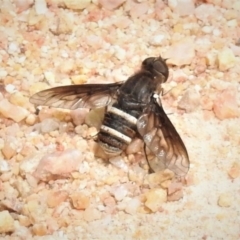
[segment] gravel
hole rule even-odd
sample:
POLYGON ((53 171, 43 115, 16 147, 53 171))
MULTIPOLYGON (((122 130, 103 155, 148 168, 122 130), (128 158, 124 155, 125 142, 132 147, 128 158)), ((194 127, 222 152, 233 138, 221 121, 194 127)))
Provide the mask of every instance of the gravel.
POLYGON ((240 2, 236 0, 221 1, 217 0, 200 1, 188 0, 173 0, 169 1, 155 0, 148 1, 118 0, 15 0, 9 1, 1 0, 0 27, 0 192, 0 239, 150 239, 213 239, 238 240, 240 235, 240 159, 239 137, 240 133, 240 96, 239 92, 240 66, 240 2), (168 81, 164 85, 163 106, 183 140, 188 150, 191 166, 186 178, 177 181, 172 172, 168 171, 149 175, 141 141, 137 139, 132 142, 125 152, 106 161, 106 156, 99 149, 94 140, 101 123, 104 109, 92 110, 79 109, 74 111, 41 107, 37 116, 35 107, 28 100, 31 95, 38 91, 52 87, 73 84, 96 83, 109 83, 125 80, 139 68, 142 60, 160 54, 164 58, 168 58, 170 72, 168 81))

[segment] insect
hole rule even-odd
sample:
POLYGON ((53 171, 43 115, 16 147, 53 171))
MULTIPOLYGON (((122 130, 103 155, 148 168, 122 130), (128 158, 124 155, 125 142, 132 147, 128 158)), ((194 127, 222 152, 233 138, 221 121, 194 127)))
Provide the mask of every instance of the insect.
POLYGON ((121 153, 132 140, 136 136, 140 137, 144 142, 145 155, 147 147, 153 157, 151 160, 147 158, 150 172, 155 172, 166 169, 170 169, 178 176, 184 176, 188 172, 189 166, 189 160, 187 151, 183 142, 175 128, 164 111, 160 99, 155 96, 162 90, 161 84, 167 81, 169 73, 168 67, 164 59, 160 56, 146 58, 142 63, 140 70, 128 78, 127 81, 109 84, 94 84, 72 85, 56 87, 38 92, 30 98, 30 102, 36 105, 51 106, 51 107, 71 109, 84 108, 97 108, 106 106, 105 116, 102 125, 98 134, 98 142, 105 152, 110 155, 116 155, 121 153))

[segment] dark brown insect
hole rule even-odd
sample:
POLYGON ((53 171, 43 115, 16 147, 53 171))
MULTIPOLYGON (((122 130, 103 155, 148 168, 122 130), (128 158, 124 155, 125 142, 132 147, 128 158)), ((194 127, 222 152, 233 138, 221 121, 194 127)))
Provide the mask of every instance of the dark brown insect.
POLYGON ((29 100, 36 105, 44 105, 59 108, 75 109, 80 108, 97 108, 107 106, 104 119, 98 135, 98 141, 100 145, 106 153, 115 155, 121 153, 132 140, 133 138, 137 136, 143 139, 145 145, 144 149, 148 148, 154 157, 151 160, 147 159, 151 173, 169 168, 178 176, 183 176, 188 172, 189 166, 189 160, 186 148, 175 128, 164 111, 160 99, 155 96, 162 90, 161 84, 166 82, 169 73, 165 60, 160 57, 151 57, 144 60, 140 70, 123 82, 108 84, 96 84, 72 85, 52 88, 34 94, 29 100))

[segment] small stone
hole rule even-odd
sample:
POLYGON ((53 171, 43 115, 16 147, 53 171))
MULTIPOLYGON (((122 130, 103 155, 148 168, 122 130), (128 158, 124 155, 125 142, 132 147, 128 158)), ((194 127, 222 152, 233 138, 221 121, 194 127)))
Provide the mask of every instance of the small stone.
POLYGON ((113 187, 113 190, 112 188, 111 192, 116 200, 119 201, 123 200, 127 195, 128 193, 128 189, 123 185, 121 185, 117 187, 113 187))
POLYGON ((41 123, 41 132, 44 133, 48 133, 56 130, 59 129, 59 121, 53 118, 46 118, 48 119, 44 119, 41 123))
POLYGON ((141 152, 143 147, 143 143, 141 139, 136 138, 136 139, 133 140, 127 147, 126 152, 128 155, 136 153, 141 152))
POLYGON ((3 160, 0 160, 0 173, 7 172, 10 170, 10 167, 7 161, 3 160))
POLYGON ((151 188, 158 187, 163 183, 169 180, 172 180, 174 176, 174 173, 171 171, 167 169, 166 170, 150 174, 147 176, 147 180, 151 188))
POLYGON ((35 10, 38 15, 42 14, 46 14, 48 10, 46 1, 44 0, 35 0, 35 10))
POLYGON ((124 60, 126 56, 126 50, 117 46, 115 48, 115 54, 116 58, 120 60, 124 60))
POLYGON ((51 85, 51 84, 55 83, 55 77, 54 73, 50 72, 51 71, 46 71, 45 73, 44 71, 44 76, 49 84, 51 85))
POLYGON ((20 92, 16 92, 12 94, 11 95, 9 99, 10 102, 14 105, 22 107, 28 106, 26 105, 29 104, 29 101, 27 97, 23 96, 24 95, 20 92))
POLYGON ((214 67, 217 61, 217 55, 213 52, 207 52, 206 55, 206 64, 209 66, 214 67))
POLYGON ((179 14, 181 16, 187 16, 193 14, 194 14, 195 5, 195 1, 193 0, 169 0, 168 3, 169 7, 175 12, 179 14))
POLYGON ((69 177, 72 172, 79 169, 80 165, 83 160, 83 156, 81 152, 77 150, 68 150, 61 152, 57 152, 44 156, 40 161, 34 174, 35 177, 43 181, 46 181, 52 179, 58 178, 69 177))
POLYGON ((32 84, 29 89, 30 95, 32 95, 38 92, 49 88, 49 85, 47 83, 43 82, 39 82, 32 84))
POLYGON ((29 114, 25 120, 26 124, 31 125, 29 126, 33 126, 36 122, 37 120, 37 116, 34 114, 29 114))
POLYGON ((110 163, 114 166, 125 171, 128 171, 128 167, 123 158, 124 157, 118 156, 114 156, 116 157, 111 157, 109 160, 110 163))
POLYGON ((104 8, 111 11, 112 10, 113 10, 121 6, 126 0, 99 0, 99 4, 104 8))
POLYGON ((2 149, 2 153, 7 160, 11 159, 16 153, 16 149, 14 149, 14 147, 10 142, 6 141, 3 148, 2 149))
POLYGON ((235 19, 233 19, 227 22, 227 26, 230 27, 234 28, 238 26, 238 21, 235 19))
POLYGON ((218 199, 218 205, 221 207, 230 207, 232 203, 232 199, 233 200, 230 194, 224 193, 220 195, 218 199))
POLYGON ((63 0, 63 1, 65 4, 67 8, 74 10, 81 10, 86 8, 90 5, 91 1, 92 0, 80 0, 82 1, 76 0, 63 0))
POLYGON ((157 189, 152 189, 148 191, 145 195, 146 199, 145 206, 149 208, 152 212, 157 212, 159 210, 163 203, 167 201, 167 194, 166 190, 164 190, 160 188, 155 188, 157 189))
POLYGON ((82 74, 78 75, 75 75, 71 76, 71 79, 74 84, 83 84, 87 82, 87 76, 82 74))
POLYGON ((12 55, 19 53, 20 53, 20 49, 18 44, 14 42, 10 42, 9 46, 8 47, 8 53, 10 54, 14 54, 12 55))
POLYGON ((33 225, 32 228, 32 232, 34 235, 41 236, 47 235, 48 232, 47 227, 45 223, 37 223, 33 225))
POLYGON ((75 110, 72 110, 70 113, 70 114, 73 120, 73 122, 76 126, 81 125, 84 123, 86 116, 89 111, 90 110, 86 109, 79 108, 75 110))
POLYGON ((136 211, 137 213, 139 207, 141 206, 141 202, 139 198, 135 197, 137 198, 134 198, 128 201, 125 209, 125 212, 130 214, 132 215, 136 214, 136 211))
POLYGON ((19 215, 18 218, 20 225, 23 226, 28 227, 32 224, 30 218, 26 216, 22 215, 19 215))
POLYGON ((229 177, 233 179, 234 179, 240 176, 240 164, 238 162, 234 162, 232 166, 228 172, 229 177))
POLYGON ((178 108, 185 110, 187 112, 192 112, 197 110, 200 104, 200 94, 194 89, 190 89, 192 90, 187 90, 181 99, 178 104, 178 108))
POLYGON ((163 43, 164 38, 165 40, 165 35, 161 34, 160 34, 153 36, 150 40, 150 44, 154 46, 161 46, 163 43))
POLYGON ((213 110, 216 117, 221 120, 226 119, 239 117, 240 115, 240 111, 238 107, 237 99, 237 95, 238 93, 236 89, 227 89, 218 94, 213 104, 213 110))
POLYGON ((4 117, 9 118, 15 121, 15 122, 19 122, 26 118, 27 117, 29 113, 26 109, 19 106, 16 106, 10 103, 7 99, 4 99, 0 101, 0 112, 4 117))
POLYGON ((185 37, 185 38, 173 44, 164 54, 164 58, 168 58, 167 62, 174 65, 179 66, 187 65, 192 63, 193 59, 195 56, 195 49, 194 40, 190 37, 185 37), (184 57, 184 58, 182 57, 183 55, 184 57))
POLYGON ((0 233, 6 233, 13 232, 15 229, 14 224, 14 220, 8 211, 1 211, 0 214, 0 233))
POLYGON ((78 210, 84 210, 89 207, 90 203, 90 198, 82 193, 78 192, 74 193, 70 196, 70 198, 71 200, 74 208, 78 210))
POLYGON ((235 66, 235 64, 236 60, 234 55, 231 49, 227 48, 224 49, 218 53, 218 66, 220 71, 224 71, 229 69, 235 66))
POLYGON ((33 3, 33 0, 14 0, 13 2, 15 3, 17 10, 18 13, 20 13, 30 8, 33 3))
POLYGON ((68 192, 63 190, 61 191, 55 191, 49 192, 47 200, 47 204, 49 208, 54 208, 61 204, 63 202, 68 198, 68 192))
POLYGON ((94 208, 90 207, 88 208, 84 211, 84 212, 83 216, 85 221, 90 222, 101 218, 101 212, 94 208))

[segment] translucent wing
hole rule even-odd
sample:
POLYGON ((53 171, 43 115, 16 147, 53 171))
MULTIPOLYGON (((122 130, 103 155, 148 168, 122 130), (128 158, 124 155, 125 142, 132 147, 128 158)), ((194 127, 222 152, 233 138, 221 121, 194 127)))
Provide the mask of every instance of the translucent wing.
POLYGON ((182 140, 161 106, 159 106, 157 102, 153 100, 150 106, 146 109, 146 113, 143 114, 139 119, 137 123, 137 128, 139 133, 143 138, 146 145, 154 156, 153 160, 148 161, 150 169, 154 172, 163 170, 167 168, 174 172, 177 176, 182 176, 186 175, 189 169, 189 160, 187 151, 185 146, 182 140))
POLYGON ((47 89, 39 92, 35 94, 30 98, 30 102, 38 106, 49 106, 59 108, 71 109, 71 110, 79 108, 97 108, 105 106, 110 104, 114 99, 116 95, 117 90, 124 82, 118 82, 120 83, 104 84, 93 84, 73 85, 63 86, 47 89))

